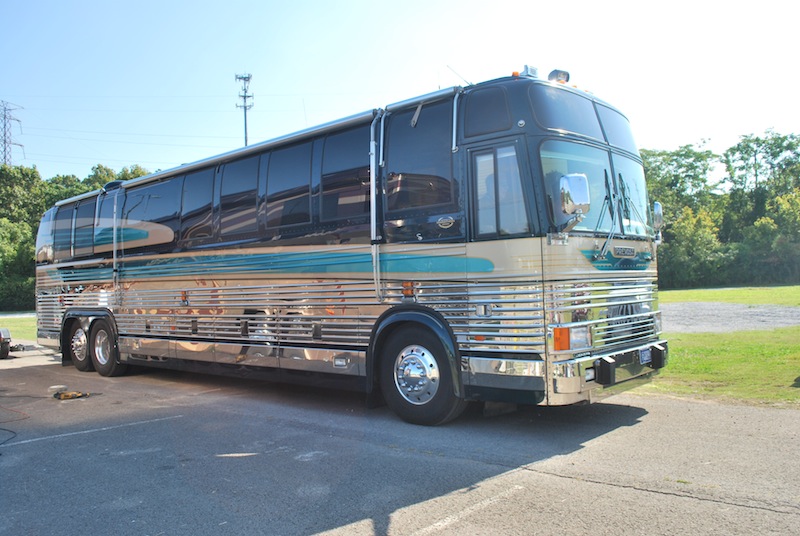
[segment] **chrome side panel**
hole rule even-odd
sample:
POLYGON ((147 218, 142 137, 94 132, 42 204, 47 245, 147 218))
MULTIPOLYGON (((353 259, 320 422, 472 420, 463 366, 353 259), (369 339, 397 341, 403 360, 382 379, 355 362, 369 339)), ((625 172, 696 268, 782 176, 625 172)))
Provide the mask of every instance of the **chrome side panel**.
MULTIPOLYGON (((369 373, 367 358, 372 328, 379 317, 397 305, 412 303, 433 309, 449 323, 460 355, 460 382, 466 387, 543 392, 544 404, 567 404, 589 400, 604 387, 585 375, 599 357, 622 355, 660 342, 660 330, 655 269, 599 271, 576 252, 587 244, 548 245, 542 238, 462 244, 409 244, 382 246, 380 291, 376 297, 372 245, 302 248, 260 248, 128 258, 120 260, 119 285, 115 287, 110 267, 93 261, 37 267, 37 306, 40 338, 56 345, 64 312, 84 306, 111 310, 118 330, 121 358, 128 361, 178 359, 364 377, 369 373), (591 346, 554 351, 553 329, 586 326, 591 334, 591 346)), ((651 375, 652 367, 622 364, 617 370, 617 383, 651 375)))

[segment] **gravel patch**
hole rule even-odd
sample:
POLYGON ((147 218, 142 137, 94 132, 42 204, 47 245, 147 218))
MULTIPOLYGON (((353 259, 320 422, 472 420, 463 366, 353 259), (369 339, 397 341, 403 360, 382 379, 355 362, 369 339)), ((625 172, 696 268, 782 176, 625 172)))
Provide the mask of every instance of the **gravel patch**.
POLYGON ((663 324, 665 332, 681 333, 688 333, 711 332, 715 333, 760 330, 769 330, 777 328, 800 325, 800 307, 787 307, 767 305, 749 305, 715 302, 684 302, 660 304, 663 324))

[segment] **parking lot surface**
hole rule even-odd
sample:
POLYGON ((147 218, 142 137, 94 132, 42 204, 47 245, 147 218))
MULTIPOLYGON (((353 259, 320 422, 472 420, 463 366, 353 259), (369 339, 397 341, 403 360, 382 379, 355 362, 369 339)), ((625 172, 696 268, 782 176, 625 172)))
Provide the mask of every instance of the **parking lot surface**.
POLYGON ((800 525, 800 420, 799 410, 730 405, 627 393, 590 406, 551 408, 530 407, 488 418, 477 407, 444 427, 426 428, 403 423, 386 408, 367 409, 361 394, 149 369, 114 379, 61 366, 54 355, 28 350, 0 364, 0 534, 194 534, 492 534, 798 534, 800 525), (91 395, 73 400, 55 400, 48 390, 56 384, 91 395))

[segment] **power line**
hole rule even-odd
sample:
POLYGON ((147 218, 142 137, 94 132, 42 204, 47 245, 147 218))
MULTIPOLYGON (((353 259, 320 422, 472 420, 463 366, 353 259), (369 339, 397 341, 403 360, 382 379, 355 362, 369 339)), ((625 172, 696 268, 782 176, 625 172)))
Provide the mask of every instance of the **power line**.
POLYGON ((244 115, 244 145, 248 146, 247 123, 247 111, 253 107, 253 103, 248 103, 248 99, 252 99, 253 95, 248 93, 249 84, 252 77, 250 73, 235 76, 236 81, 242 81, 242 90, 239 94, 239 96, 242 100, 242 104, 237 104, 236 106, 243 109, 244 115))
POLYGON ((13 141, 11 129, 11 122, 15 121, 19 124, 21 133, 21 121, 12 115, 12 111, 22 108, 5 101, 0 101, 0 106, 2 109, 3 153, 3 163, 10 166, 12 165, 12 147, 15 145, 23 149, 24 156, 24 146, 13 141))

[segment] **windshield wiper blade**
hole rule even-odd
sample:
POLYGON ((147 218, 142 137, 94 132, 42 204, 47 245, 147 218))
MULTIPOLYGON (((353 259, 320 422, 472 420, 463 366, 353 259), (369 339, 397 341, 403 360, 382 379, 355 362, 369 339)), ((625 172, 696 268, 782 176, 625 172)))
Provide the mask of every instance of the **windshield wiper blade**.
MULTIPOLYGON (((643 230, 646 232, 647 227, 647 223, 646 221, 639 212, 635 203, 633 203, 629 195, 629 188, 620 172, 618 176, 622 199, 621 199, 624 216, 629 221, 629 227, 633 227, 630 225, 631 219, 631 213, 632 211, 636 222, 641 225, 643 230)), ((623 224, 623 231, 625 227, 623 224)))
MULTIPOLYGON (((606 200, 608 200, 612 219, 609 233, 599 253, 594 253, 594 260, 605 259, 611 244, 611 240, 614 234, 617 223, 617 219, 619 211, 619 199, 615 191, 610 183, 608 172, 605 172, 606 189, 607 193, 606 200)), ((596 230, 599 229, 600 223, 599 221, 596 230)))

